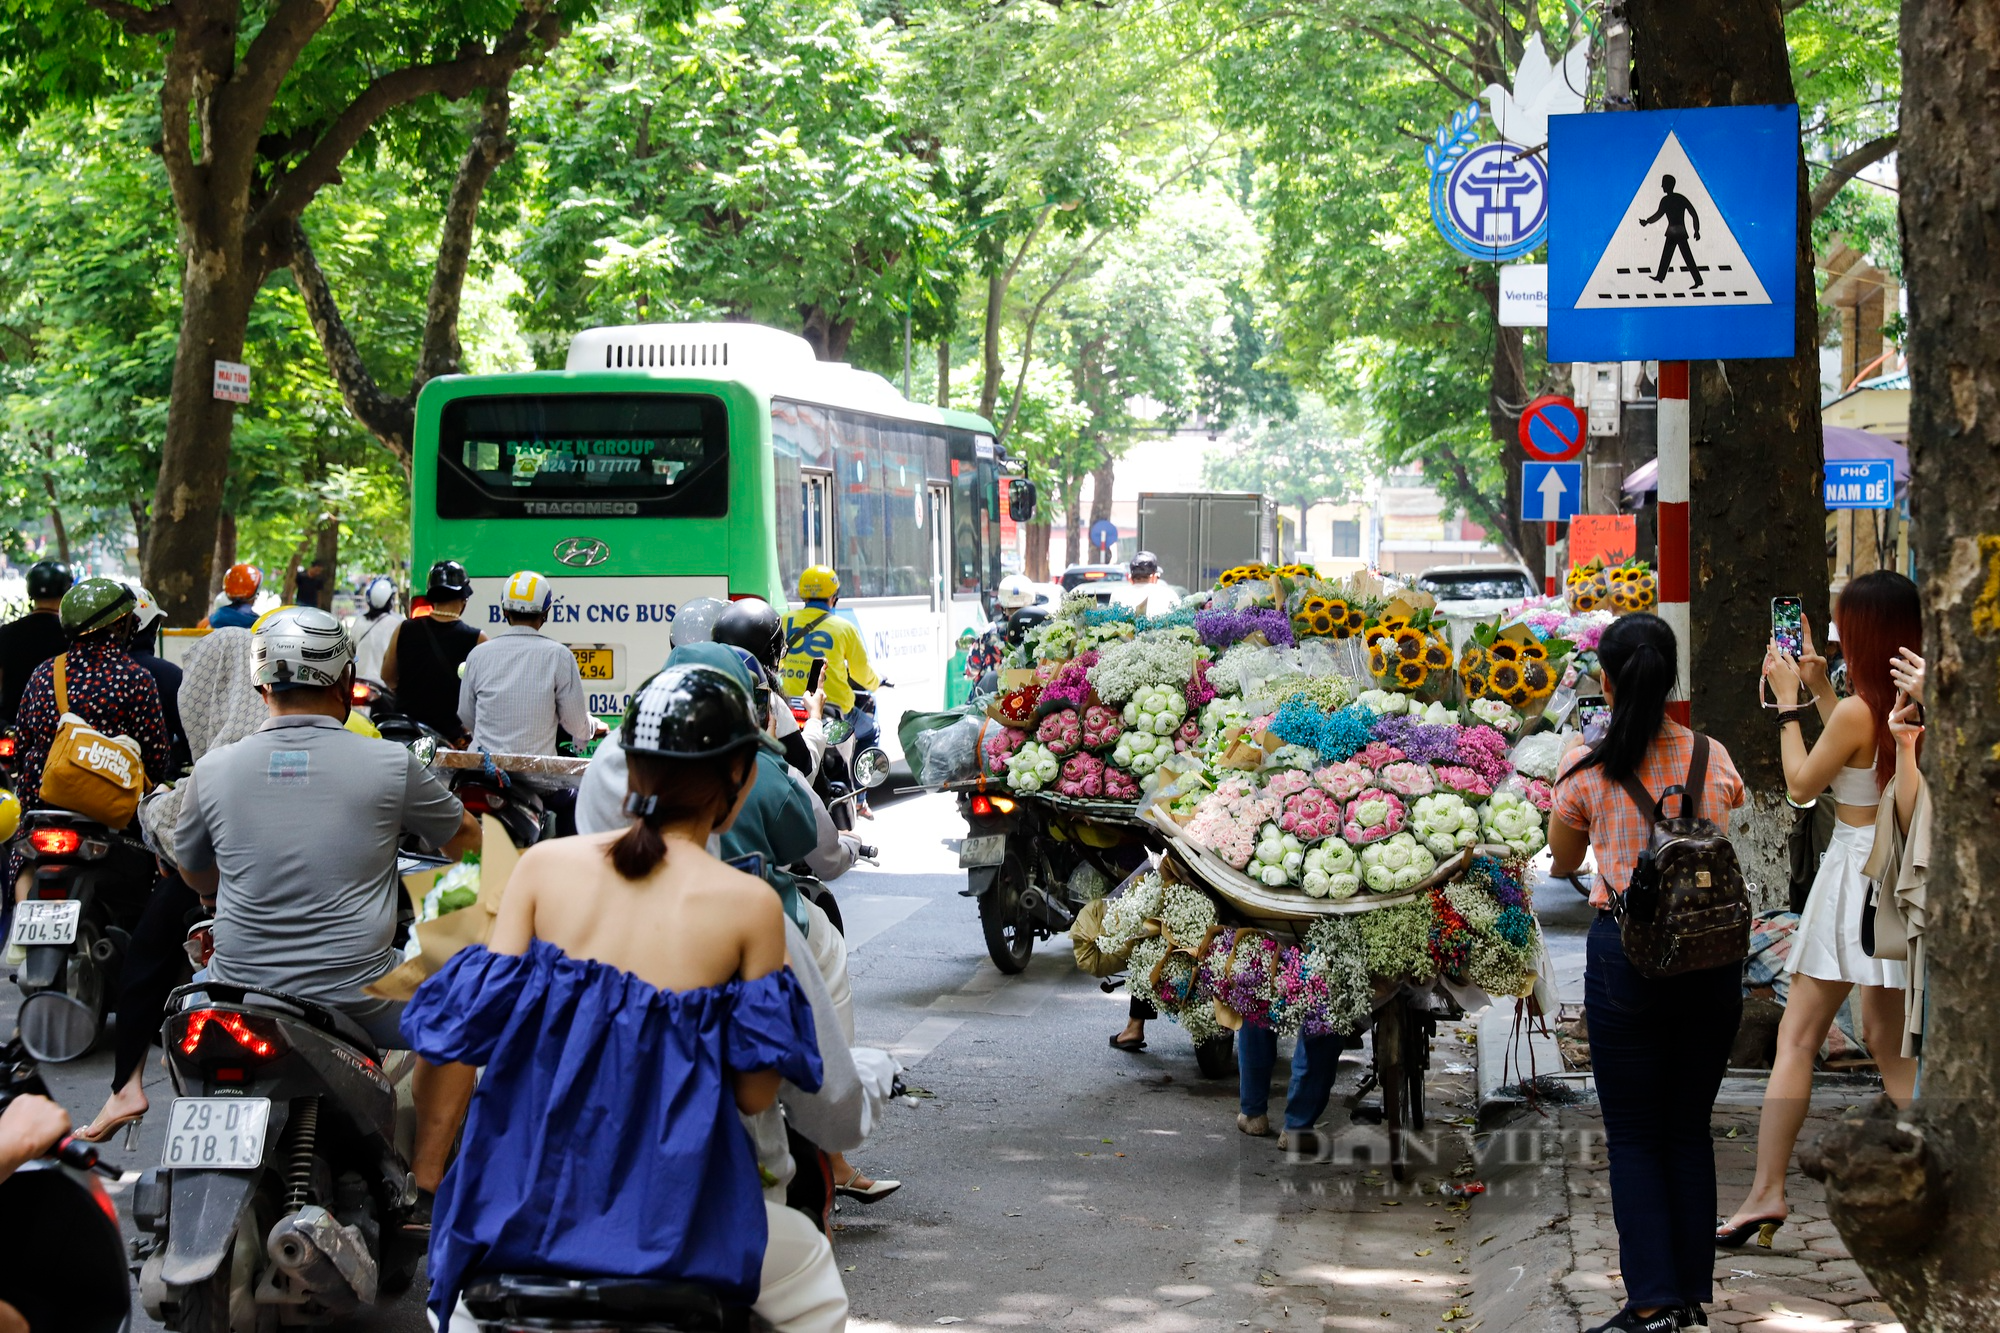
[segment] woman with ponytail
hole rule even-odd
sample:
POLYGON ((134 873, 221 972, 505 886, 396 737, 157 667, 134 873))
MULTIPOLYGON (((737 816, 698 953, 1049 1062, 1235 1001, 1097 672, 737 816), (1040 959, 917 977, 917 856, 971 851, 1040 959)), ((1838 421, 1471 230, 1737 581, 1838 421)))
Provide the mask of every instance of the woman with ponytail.
MULTIPOLYGON (((1712 1298, 1713 1226, 1717 1188, 1709 1119, 1741 1017, 1741 968, 1731 965, 1653 980, 1636 971, 1624 952, 1612 902, 1626 890, 1653 830, 1651 801, 1644 812, 1624 784, 1634 778, 1655 799, 1669 787, 1688 784, 1696 736, 1667 717, 1667 703, 1676 686, 1677 647, 1671 627, 1652 614, 1622 616, 1605 631, 1598 652, 1611 719, 1603 738, 1566 756, 1558 778, 1549 829, 1555 876, 1573 875, 1589 851, 1598 869, 1590 901, 1597 911, 1587 939, 1586 1008, 1592 1066, 1603 1115, 1626 1308, 1590 1333, 1673 1333, 1677 1328, 1706 1323, 1701 1306, 1712 1298)), ((1709 741, 1698 815, 1722 825, 1744 798, 1744 786, 1723 746, 1709 741)))
MULTIPOLYGON (((1871 957, 1861 942, 1867 883, 1862 873, 1873 847, 1880 794, 1897 771, 1898 745, 1890 720, 1902 700, 1894 673, 1922 647, 1919 591, 1910 579, 1888 570, 1856 577, 1840 594, 1833 612, 1853 694, 1838 698, 1808 631, 1800 658, 1791 658, 1774 640, 1767 649, 1763 674, 1776 704, 1782 764, 1791 801, 1806 806, 1830 789, 1837 820, 1791 942, 1789 989, 1760 1120, 1756 1170, 1748 1196, 1717 1232, 1717 1243, 1734 1248, 1756 1233, 1764 1246, 1788 1214, 1784 1185, 1796 1140, 1809 1107, 1813 1067, 1833 1020, 1852 989, 1859 987, 1863 1040, 1880 1070, 1887 1093, 1899 1105, 1907 1105, 1914 1093, 1915 1061, 1903 1054, 1905 964, 1871 957), (1810 748, 1803 737, 1804 719, 1815 716, 1823 728, 1810 748)), ((1913 769, 1918 749, 1912 740, 1908 760, 1913 769)))
POLYGON ((431 1058, 485 1066, 458 1154, 435 1198, 430 1255, 430 1311, 454 1333, 478 1327, 460 1296, 486 1275, 509 1273, 698 1283, 789 1333, 828 1333, 846 1326, 847 1301, 828 1242, 803 1215, 762 1198, 757 1153, 742 1119, 771 1108, 783 1080, 809 1092, 820 1087, 823 1068, 809 999, 787 964, 783 908, 768 886, 709 855, 709 835, 732 825, 752 791, 761 736, 749 696, 735 678, 708 665, 669 666, 639 689, 620 732, 629 771, 623 830, 541 842, 524 853, 507 885, 489 945, 463 950, 418 989, 402 1020, 414 1048, 431 1058))

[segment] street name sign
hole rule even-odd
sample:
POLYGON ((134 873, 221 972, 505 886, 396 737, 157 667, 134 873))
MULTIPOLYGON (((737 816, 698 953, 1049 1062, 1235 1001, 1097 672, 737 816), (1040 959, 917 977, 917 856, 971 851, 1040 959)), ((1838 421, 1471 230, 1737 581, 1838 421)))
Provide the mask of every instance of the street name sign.
POLYGON ((1890 509, 1895 505, 1893 461, 1888 459, 1873 460, 1846 460, 1826 463, 1824 479, 1824 507, 1829 510, 1846 509, 1890 509))
POLYGON ((1761 105, 1550 117, 1549 361, 1673 360, 1790 357, 1796 349, 1795 304, 1799 119, 1796 105, 1761 105))
POLYGON ((1525 521, 1548 522, 1567 522, 1579 512, 1582 492, 1582 464, 1574 462, 1528 462, 1523 464, 1522 517, 1525 521))

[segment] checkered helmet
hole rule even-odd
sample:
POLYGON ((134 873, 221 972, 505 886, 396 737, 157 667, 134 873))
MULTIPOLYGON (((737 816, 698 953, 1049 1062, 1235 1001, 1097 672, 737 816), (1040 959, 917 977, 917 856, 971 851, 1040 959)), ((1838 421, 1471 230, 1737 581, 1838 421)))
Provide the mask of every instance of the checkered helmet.
POLYGON ((341 622, 324 610, 313 607, 282 606, 264 614, 252 627, 252 662, 255 684, 283 689, 292 686, 333 687, 340 684, 342 675, 354 660, 353 644, 341 622))
POLYGON ((649 679, 633 698, 620 731, 625 751, 677 759, 719 758, 758 744, 761 733, 754 720, 751 700, 740 684, 723 671, 706 665, 685 664, 666 668, 649 679))

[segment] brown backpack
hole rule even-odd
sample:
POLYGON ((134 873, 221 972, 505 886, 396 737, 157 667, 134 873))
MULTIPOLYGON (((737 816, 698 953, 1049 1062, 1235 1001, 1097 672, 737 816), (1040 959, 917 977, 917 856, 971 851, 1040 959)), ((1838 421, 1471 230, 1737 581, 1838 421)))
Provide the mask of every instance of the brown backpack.
POLYGON ((1640 974, 1654 979, 1741 963, 1748 956, 1752 909, 1736 853, 1723 827, 1698 816, 1711 743, 1705 735, 1695 733, 1687 782, 1667 788, 1656 801, 1633 774, 1620 783, 1653 827, 1649 845, 1641 855, 1626 891, 1611 899, 1627 958, 1640 974), (1664 814, 1668 799, 1681 796, 1681 814, 1671 819, 1664 814))
POLYGON ((105 734, 90 725, 84 718, 68 711, 65 654, 53 659, 52 680, 59 721, 42 769, 40 791, 43 803, 83 815, 117 830, 127 827, 135 817, 139 801, 148 786, 141 745, 129 736, 105 734))

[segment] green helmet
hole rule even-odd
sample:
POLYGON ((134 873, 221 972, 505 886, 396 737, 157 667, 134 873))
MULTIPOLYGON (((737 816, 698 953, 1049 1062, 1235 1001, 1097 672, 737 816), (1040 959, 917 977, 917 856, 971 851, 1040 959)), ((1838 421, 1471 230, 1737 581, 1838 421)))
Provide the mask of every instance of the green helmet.
POLYGON ((73 639, 109 628, 120 619, 134 612, 138 601, 131 589, 119 581, 103 577, 91 577, 77 582, 64 593, 60 602, 59 617, 63 630, 73 639))

